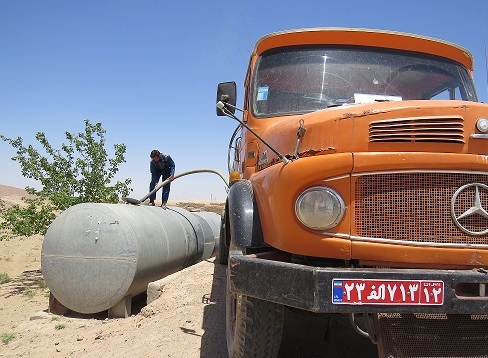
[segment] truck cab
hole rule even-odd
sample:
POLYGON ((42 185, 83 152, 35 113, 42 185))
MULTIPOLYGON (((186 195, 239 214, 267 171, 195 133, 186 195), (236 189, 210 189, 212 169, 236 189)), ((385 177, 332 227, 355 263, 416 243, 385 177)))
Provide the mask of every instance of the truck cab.
POLYGON ((236 86, 234 82, 220 83, 217 96, 217 114, 229 116, 240 122, 229 143, 229 170, 232 180, 221 227, 220 262, 228 264, 227 337, 229 356, 276 356, 279 349, 284 309, 324 315, 335 314, 349 315, 357 331, 368 336, 377 344, 379 357, 428 356, 432 342, 441 340, 440 356, 460 356, 460 349, 481 354, 488 352, 488 297, 485 287, 488 282, 488 105, 478 102, 473 80, 473 59, 468 51, 452 43, 422 36, 381 30, 338 28, 315 28, 280 32, 265 36, 257 42, 251 55, 244 87, 243 109, 236 107, 236 86))

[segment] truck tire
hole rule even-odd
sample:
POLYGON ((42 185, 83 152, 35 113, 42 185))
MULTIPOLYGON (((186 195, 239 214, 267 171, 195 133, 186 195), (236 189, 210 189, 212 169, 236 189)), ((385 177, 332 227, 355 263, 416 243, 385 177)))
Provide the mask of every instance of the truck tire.
POLYGON ((225 219, 225 215, 224 215, 221 222, 220 231, 219 247, 218 256, 218 262, 223 265, 228 265, 229 249, 226 245, 226 232, 225 219))
POLYGON ((243 295, 239 295, 233 296, 229 289, 229 278, 226 297, 226 334, 228 353, 230 358, 242 358, 246 357, 261 358, 268 358, 277 357, 280 348, 284 315, 284 309, 283 305, 266 301, 243 295))

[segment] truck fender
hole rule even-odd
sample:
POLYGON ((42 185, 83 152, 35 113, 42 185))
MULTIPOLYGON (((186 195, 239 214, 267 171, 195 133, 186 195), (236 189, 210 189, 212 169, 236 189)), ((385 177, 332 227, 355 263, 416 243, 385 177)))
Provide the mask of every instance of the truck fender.
POLYGON ((232 239, 233 245, 244 248, 259 247, 265 246, 259 214, 255 199, 252 185, 249 180, 237 180, 231 185, 228 196, 226 214, 229 224, 228 236, 226 241, 229 247, 232 239))

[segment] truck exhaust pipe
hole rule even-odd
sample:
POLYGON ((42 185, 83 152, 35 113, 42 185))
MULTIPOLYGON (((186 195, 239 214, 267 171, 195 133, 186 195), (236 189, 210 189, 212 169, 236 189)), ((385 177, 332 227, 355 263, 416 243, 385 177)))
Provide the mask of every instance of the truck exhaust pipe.
POLYGON ((68 208, 57 217, 49 228, 44 238, 41 255, 41 265, 43 276, 52 296, 64 306, 73 311, 86 314, 98 313, 107 310, 109 317, 129 317, 132 297, 146 291, 148 283, 157 280, 214 256, 218 247, 220 223, 220 215, 209 212, 190 212, 181 208, 171 206, 164 210, 158 207, 112 204, 85 203, 68 208))

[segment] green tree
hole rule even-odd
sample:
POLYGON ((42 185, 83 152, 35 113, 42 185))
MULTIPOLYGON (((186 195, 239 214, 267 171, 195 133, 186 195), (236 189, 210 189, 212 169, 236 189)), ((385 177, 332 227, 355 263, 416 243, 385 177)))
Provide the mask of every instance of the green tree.
POLYGON ((34 199, 24 198, 26 207, 15 206, 7 208, 0 204, 1 216, 4 220, 0 226, 9 229, 15 234, 28 236, 34 233, 45 233, 48 226, 52 221, 56 210, 62 211, 75 204, 87 202, 95 202, 116 203, 120 196, 127 196, 133 190, 129 187, 131 179, 120 182, 112 183, 120 165, 125 162, 126 145, 122 144, 114 144, 115 156, 109 159, 105 144, 105 131, 100 123, 92 124, 89 120, 85 120, 85 132, 76 134, 65 132, 67 143, 63 143, 60 150, 53 148, 43 132, 38 132, 35 137, 44 149, 46 156, 41 155, 38 150, 31 145, 24 145, 22 137, 13 140, 0 134, 0 139, 11 144, 18 152, 12 159, 20 164, 23 176, 40 182, 42 187, 39 191, 30 187, 25 188, 28 193, 35 196, 34 199), (29 223, 36 228, 33 233, 21 229, 29 223))

